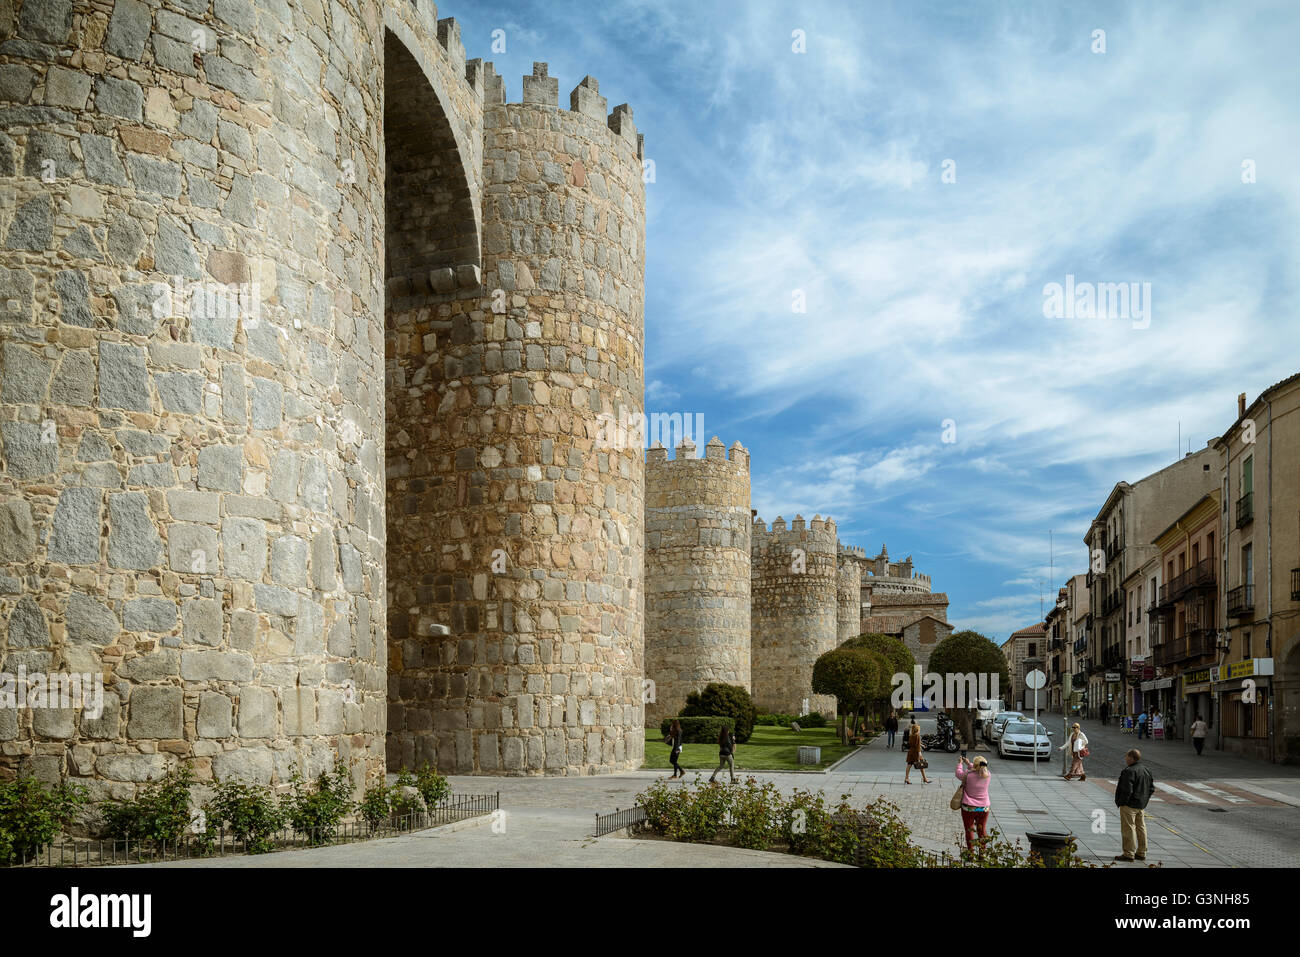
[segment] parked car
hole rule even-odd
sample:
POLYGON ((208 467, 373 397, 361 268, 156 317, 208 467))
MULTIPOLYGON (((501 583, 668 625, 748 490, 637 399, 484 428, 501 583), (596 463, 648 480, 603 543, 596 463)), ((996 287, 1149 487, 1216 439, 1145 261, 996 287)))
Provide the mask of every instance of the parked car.
POLYGON ((1005 724, 998 740, 998 752, 1000 757, 1021 756, 1034 756, 1036 744, 1038 758, 1049 758, 1052 752, 1051 735, 1043 725, 1031 721, 1010 721, 1005 724))
POLYGON ((984 726, 984 737, 989 743, 996 744, 1004 726, 1011 721, 1024 721, 1028 720, 1027 716, 1017 711, 1005 711, 996 715, 991 722, 986 722, 984 726))
POLYGON ((973 732, 982 735, 984 725, 1005 709, 1004 701, 1000 699, 978 699, 973 720, 973 732))

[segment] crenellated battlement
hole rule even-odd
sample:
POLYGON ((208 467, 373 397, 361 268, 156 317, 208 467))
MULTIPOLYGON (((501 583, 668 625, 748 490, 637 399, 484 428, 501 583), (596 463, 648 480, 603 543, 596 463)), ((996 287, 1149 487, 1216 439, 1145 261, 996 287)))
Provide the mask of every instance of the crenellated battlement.
MULTIPOLYGON (((602 122, 611 135, 624 141, 638 159, 644 159, 644 137, 636 129, 631 106, 625 102, 607 112, 607 99, 599 93, 599 84, 595 77, 586 75, 570 93, 568 110, 598 123, 602 122)), ((522 76, 522 100, 508 101, 503 77, 496 73, 493 63, 489 61, 482 64, 485 108, 518 105, 560 109, 558 78, 550 76, 548 62, 534 61, 532 74, 522 76)), ((452 36, 449 27, 449 42, 459 42, 458 27, 452 36)))
POLYGON ((780 547, 803 545, 813 545, 818 553, 836 554, 837 534, 836 525, 830 516, 823 520, 819 514, 809 523, 799 514, 788 525, 782 516, 776 516, 768 530, 761 518, 754 517, 751 536, 752 548, 756 551, 763 551, 773 546, 780 547))
POLYGON ((703 466, 716 469, 720 464, 729 465, 735 472, 748 474, 750 462, 748 451, 736 440, 728 450, 718 437, 714 436, 705 446, 705 455, 701 457, 696 455, 697 446, 687 437, 675 448, 675 458, 670 459, 668 449, 656 441, 646 452, 646 467, 664 466, 690 468, 703 466))

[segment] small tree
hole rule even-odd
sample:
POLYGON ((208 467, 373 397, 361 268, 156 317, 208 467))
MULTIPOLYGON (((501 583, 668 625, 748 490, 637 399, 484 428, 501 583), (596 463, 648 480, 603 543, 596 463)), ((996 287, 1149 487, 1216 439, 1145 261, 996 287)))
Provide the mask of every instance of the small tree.
POLYGON ((887 711, 894 685, 893 680, 894 676, 899 674, 911 677, 916 663, 911 652, 901 640, 892 636, 878 633, 866 633, 845 641, 840 647, 870 651, 880 656, 882 669, 880 693, 870 702, 881 712, 887 711))
MULTIPOLYGON (((1006 659, 999 647, 987 637, 972 630, 963 630, 952 634, 937 645, 929 658, 928 671, 944 676, 956 674, 997 675, 1000 689, 1010 688, 1010 679, 1006 659)), ((952 702, 944 702, 952 711, 960 734, 967 745, 974 741, 972 725, 973 713, 972 702, 967 702, 964 708, 951 708, 952 702)))
POLYGON ((845 744, 848 738, 846 720, 848 713, 864 706, 878 694, 881 678, 881 656, 865 649, 840 647, 825 653, 818 657, 814 665, 812 679, 812 693, 832 696, 836 698, 840 719, 840 739, 845 744))
POLYGON ((685 705, 680 712, 680 716, 722 716, 731 717, 735 720, 734 731, 737 744, 742 744, 750 740, 757 715, 757 709, 748 690, 744 686, 722 683, 710 683, 701 691, 688 693, 685 705))

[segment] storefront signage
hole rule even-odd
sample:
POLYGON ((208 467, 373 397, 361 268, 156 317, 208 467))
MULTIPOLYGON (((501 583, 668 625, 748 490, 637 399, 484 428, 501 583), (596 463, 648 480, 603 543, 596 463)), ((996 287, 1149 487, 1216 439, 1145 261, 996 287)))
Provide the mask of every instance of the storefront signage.
POLYGON ((1269 658, 1262 659, 1249 659, 1231 664, 1220 669, 1220 680, 1226 681, 1255 676, 1270 676, 1274 674, 1273 659, 1269 658))

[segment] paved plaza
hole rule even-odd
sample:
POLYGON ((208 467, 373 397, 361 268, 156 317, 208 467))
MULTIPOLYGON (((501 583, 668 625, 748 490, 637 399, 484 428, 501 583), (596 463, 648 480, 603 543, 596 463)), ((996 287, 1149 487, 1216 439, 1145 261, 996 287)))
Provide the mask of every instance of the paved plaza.
MULTIPOLYGON (((1278 767, 1212 751, 1198 758, 1188 742, 1143 741, 1092 721, 1084 722, 1091 748, 1086 782, 1062 780, 1059 757, 1050 763, 1000 758, 988 751, 993 776, 991 827, 1023 843, 1031 830, 1068 830, 1075 834, 1082 858, 1108 864, 1120 850, 1119 819, 1112 797, 1125 750, 1139 744, 1157 780, 1157 793, 1148 810, 1149 864, 1170 867, 1268 867, 1293 865, 1300 860, 1300 768, 1278 767)), ((835 865, 773 853, 611 836, 590 838, 595 816, 634 805, 637 793, 668 772, 644 771, 612 775, 556 778, 452 776, 456 793, 500 792, 504 821, 481 820, 381 841, 166 866, 238 867, 307 866, 480 867, 543 866, 823 867, 835 865)), ((886 747, 882 736, 824 772, 751 772, 787 793, 794 788, 823 790, 830 801, 846 795, 858 806, 883 796, 899 806, 918 843, 934 851, 955 850, 961 840, 960 817, 947 806, 955 786, 956 755, 929 752, 931 785, 914 770, 911 785, 904 784, 903 751, 886 747)), ((715 755, 712 747, 687 745, 683 762, 692 771, 687 780, 708 779, 715 755)), ((1061 742, 1061 716, 1044 716, 1044 723, 1061 742)))

